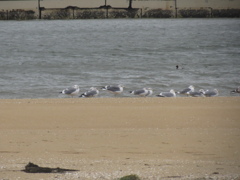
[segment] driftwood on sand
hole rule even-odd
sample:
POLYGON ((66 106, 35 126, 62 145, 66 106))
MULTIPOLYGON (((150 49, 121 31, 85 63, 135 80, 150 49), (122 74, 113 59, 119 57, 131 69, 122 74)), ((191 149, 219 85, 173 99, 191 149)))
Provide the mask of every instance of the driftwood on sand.
POLYGON ((57 167, 57 168, 41 167, 37 165, 30 162, 25 166, 25 169, 23 170, 21 170, 27 173, 62 173, 72 171, 77 171, 79 170, 68 169, 64 169, 57 167))

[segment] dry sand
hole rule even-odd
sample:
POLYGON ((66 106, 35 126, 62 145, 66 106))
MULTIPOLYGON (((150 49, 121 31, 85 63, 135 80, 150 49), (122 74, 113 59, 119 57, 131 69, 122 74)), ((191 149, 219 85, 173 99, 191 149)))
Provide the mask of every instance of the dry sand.
POLYGON ((166 179, 240 179, 240 97, 192 98, 185 98, 105 98, 83 99, 74 98, 64 99, 44 99, 0 100, 0 180, 30 179, 45 179, 64 179, 99 180, 114 179, 131 174, 136 174, 142 178, 155 180, 166 179), (29 174, 21 171, 28 162, 32 162, 42 166, 68 168, 80 170, 75 172, 60 174, 29 174))

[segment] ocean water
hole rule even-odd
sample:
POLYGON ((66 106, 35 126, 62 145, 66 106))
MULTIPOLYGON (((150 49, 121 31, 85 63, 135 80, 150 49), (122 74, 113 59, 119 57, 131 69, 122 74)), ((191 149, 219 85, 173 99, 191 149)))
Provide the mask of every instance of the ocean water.
MULTIPOLYGON (((240 85, 240 19, 105 19, 101 20, 64 20, 6 21, 0 21, 0 99, 45 98, 66 98, 58 93, 63 89, 76 84, 80 85, 81 93, 93 86, 98 87, 109 85, 121 84, 126 87, 122 96, 133 97, 127 91, 149 87, 153 88, 153 96, 161 92, 173 89, 177 91, 194 84, 196 90, 201 89, 211 89, 218 88, 220 96, 234 96, 229 92, 240 85), (180 68, 176 69, 177 64, 180 68)), ((101 91, 99 97, 113 97, 109 93, 101 91)))

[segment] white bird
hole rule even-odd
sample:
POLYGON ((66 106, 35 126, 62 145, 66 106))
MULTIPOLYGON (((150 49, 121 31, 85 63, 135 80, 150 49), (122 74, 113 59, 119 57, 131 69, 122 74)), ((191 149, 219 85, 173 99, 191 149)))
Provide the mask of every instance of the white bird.
POLYGON ((105 86, 100 89, 105 90, 106 90, 114 94, 114 95, 121 94, 123 91, 124 86, 120 85, 114 86, 110 85, 106 85, 108 86, 105 86))
POLYGON ((144 97, 148 96, 152 94, 152 89, 150 88, 145 88, 141 89, 132 91, 129 91, 130 94, 137 95, 143 97, 144 97))
POLYGON ((78 95, 80 91, 79 85, 74 85, 74 86, 67 88, 61 91, 60 93, 72 96, 73 98, 74 95, 78 95))
POLYGON ((147 96, 151 96, 153 92, 152 88, 147 88, 148 92, 147 96))
POLYGON ((202 93, 207 97, 209 97, 218 96, 219 94, 217 89, 212 89, 214 90, 207 90, 202 93))
POLYGON ((98 95, 99 94, 99 90, 97 88, 93 87, 91 87, 90 90, 87 91, 79 96, 80 97, 94 97, 98 95))
POLYGON ((187 92, 187 96, 188 95, 192 97, 204 97, 204 91, 205 90, 201 89, 198 91, 191 91, 187 92))
POLYGON ((234 90, 231 91, 231 93, 240 93, 240 86, 234 90))
POLYGON ((194 91, 194 87, 195 86, 191 85, 189 87, 177 92, 178 94, 182 94, 187 95, 188 92, 193 92, 194 91))
POLYGON ((172 89, 168 92, 162 92, 158 95, 156 96, 161 97, 176 97, 176 94, 174 90, 172 89))

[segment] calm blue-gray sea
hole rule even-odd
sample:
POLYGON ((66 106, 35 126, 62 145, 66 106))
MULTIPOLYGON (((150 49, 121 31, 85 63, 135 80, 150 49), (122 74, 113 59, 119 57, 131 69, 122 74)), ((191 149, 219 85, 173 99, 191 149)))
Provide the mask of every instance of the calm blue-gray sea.
MULTIPOLYGON (((194 84, 196 90, 201 89, 211 89, 218 88, 220 96, 232 96, 231 91, 240 85, 240 19, 105 19, 101 20, 40 20, 30 21, 0 21, 0 99, 33 98, 66 98, 59 94, 60 90, 78 83, 82 93, 93 86, 97 87, 120 84, 125 85, 125 90, 122 96, 132 97, 127 91, 149 87, 154 89, 153 97, 161 91, 180 90, 194 84), (178 71, 176 65, 180 66, 178 71)), ((101 91, 99 97, 111 97, 111 95, 101 91)))

